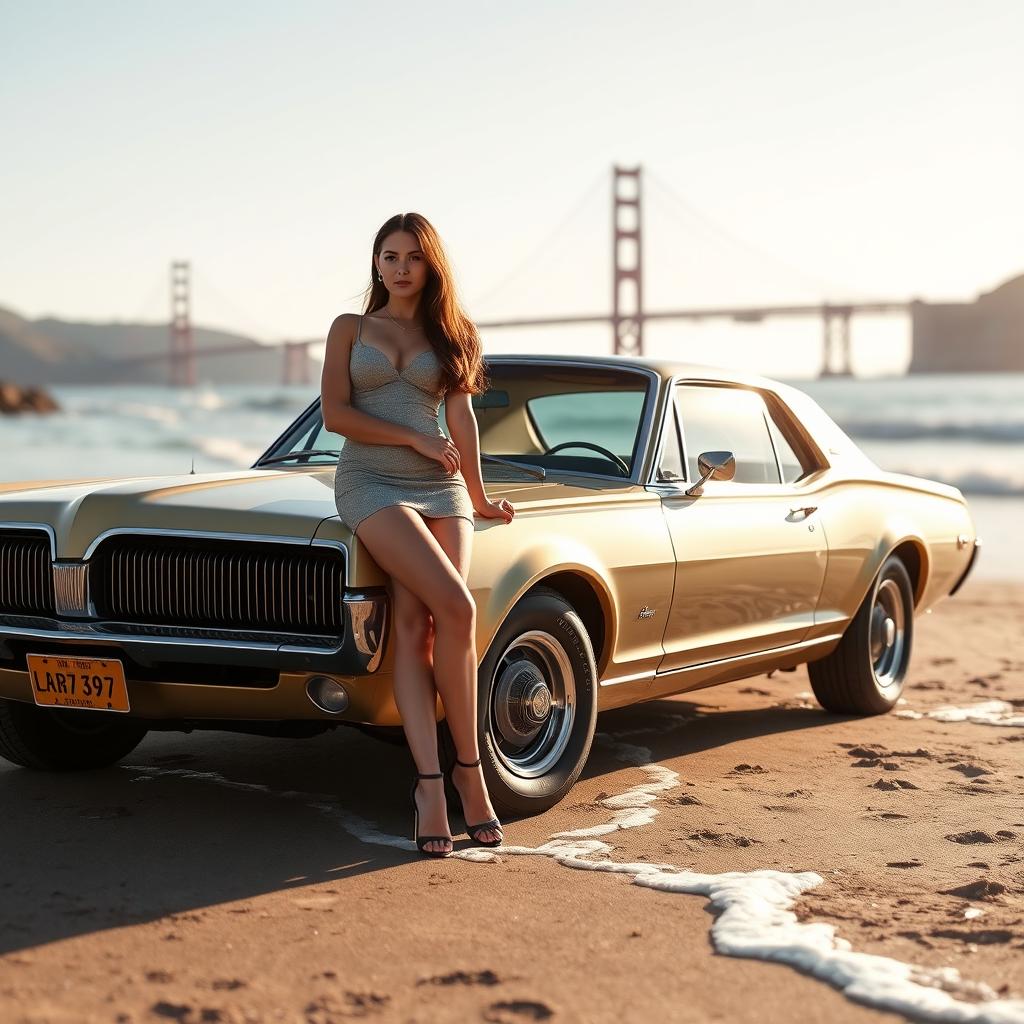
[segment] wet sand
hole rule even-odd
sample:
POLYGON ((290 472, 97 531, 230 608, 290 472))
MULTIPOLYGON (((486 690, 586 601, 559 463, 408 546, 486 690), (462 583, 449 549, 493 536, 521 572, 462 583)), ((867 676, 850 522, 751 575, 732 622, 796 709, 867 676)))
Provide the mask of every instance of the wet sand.
MULTIPOLYGON (((429 860, 409 852, 408 754, 347 729, 309 741, 284 741, 220 734, 152 734, 119 768, 68 777, 0 767, 5 816, 0 863, 0 1019, 6 1022, 142 1022, 541 1021, 898 1021, 905 1016, 860 1005, 829 984, 789 967, 716 953, 708 899, 633 885, 634 875, 574 869, 547 856, 505 853, 487 860, 429 860)), ((1024 996, 1024 729, 891 715, 859 720, 824 714, 809 697, 807 675, 799 669, 604 714, 587 769, 568 799, 545 815, 506 824, 506 843, 537 848, 557 833, 611 822, 617 795, 659 778, 649 822, 600 836, 615 862, 664 864, 706 873, 768 869, 816 872, 823 880, 794 903, 798 920, 831 924, 853 948, 928 968, 956 967, 960 999, 1024 996), (649 751, 654 773, 637 763, 637 747, 649 751)), ((919 621, 904 712, 1002 699, 1024 712, 1024 587, 975 581, 919 621)))

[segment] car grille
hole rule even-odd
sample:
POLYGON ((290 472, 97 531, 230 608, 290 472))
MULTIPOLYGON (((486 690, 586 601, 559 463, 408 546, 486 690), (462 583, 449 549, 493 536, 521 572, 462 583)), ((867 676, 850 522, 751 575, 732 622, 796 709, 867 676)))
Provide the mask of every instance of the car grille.
POLYGON ((49 537, 45 533, 13 531, 0 531, 0 611, 27 614, 54 614, 55 606, 53 578, 49 537))
POLYGON ((307 634, 338 635, 343 632, 344 559, 339 550, 301 545, 125 535, 104 540, 91 559, 90 588, 97 615, 118 621, 307 634))

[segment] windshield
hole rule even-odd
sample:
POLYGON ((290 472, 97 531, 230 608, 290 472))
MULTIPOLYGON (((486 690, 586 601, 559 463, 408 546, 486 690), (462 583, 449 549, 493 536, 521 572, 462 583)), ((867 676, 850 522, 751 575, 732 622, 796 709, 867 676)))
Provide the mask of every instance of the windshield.
MULTIPOLYGON (((512 360, 489 362, 487 368, 491 386, 488 391, 471 399, 479 429, 481 454, 502 461, 481 460, 484 480, 538 477, 537 467, 550 473, 569 473, 629 478, 639 457, 643 426, 655 378, 636 369, 512 360)), ((346 439, 323 428, 318 401, 313 403, 261 458, 257 465, 330 465, 335 463, 346 439)), ((448 434, 443 401, 439 410, 440 426, 448 434)))

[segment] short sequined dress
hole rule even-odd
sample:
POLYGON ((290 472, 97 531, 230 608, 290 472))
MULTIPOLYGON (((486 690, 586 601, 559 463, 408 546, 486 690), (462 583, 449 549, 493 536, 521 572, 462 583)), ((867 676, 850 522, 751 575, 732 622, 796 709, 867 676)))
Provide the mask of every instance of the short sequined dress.
MULTIPOLYGON (((345 439, 335 474, 335 502, 341 520, 354 532, 362 520, 374 512, 392 505, 408 505, 428 517, 458 516, 473 522, 473 507, 467 486, 460 472, 451 475, 440 462, 424 456, 410 446, 374 444, 345 439)), ((362 412, 440 437, 445 437, 437 416, 443 394, 441 388, 442 366, 432 349, 419 354, 399 372, 382 350, 361 341, 362 315, 350 359, 351 405, 362 412)))

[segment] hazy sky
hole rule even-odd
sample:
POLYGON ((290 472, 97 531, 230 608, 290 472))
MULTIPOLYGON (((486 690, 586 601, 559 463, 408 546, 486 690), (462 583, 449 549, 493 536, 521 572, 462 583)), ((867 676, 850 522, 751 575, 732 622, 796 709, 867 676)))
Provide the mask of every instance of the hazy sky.
MULTIPOLYGON (((1024 270, 1023 4, 1018 0, 836 3, 829 0, 662 2, 373 3, 63 2, 0 0, 0 115, 6 151, 0 165, 0 304, 28 316, 156 321, 168 315, 168 263, 186 257, 194 266, 194 320, 267 339, 322 336, 337 313, 356 309, 369 276, 370 244, 378 225, 393 213, 415 209, 433 221, 446 242, 469 313, 477 319, 608 310, 611 290, 610 197, 612 163, 644 165, 646 307, 861 297, 969 298, 1024 270)), ((651 352, 682 346, 702 361, 752 361, 765 372, 798 374, 814 353, 818 324, 686 329, 670 324, 647 329, 651 352)), ((611 348, 607 329, 557 332, 489 332, 488 349, 611 348)), ((865 323, 855 329, 861 370, 886 369, 905 356, 905 327, 865 323)))

